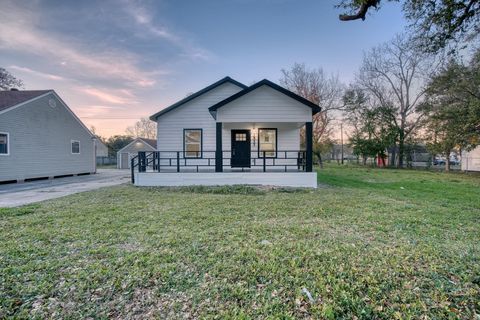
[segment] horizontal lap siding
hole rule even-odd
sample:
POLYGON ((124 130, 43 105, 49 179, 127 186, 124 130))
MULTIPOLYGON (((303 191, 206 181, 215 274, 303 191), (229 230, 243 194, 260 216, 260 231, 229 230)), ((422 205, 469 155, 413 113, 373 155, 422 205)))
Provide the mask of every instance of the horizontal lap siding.
POLYGON ((217 121, 222 122, 303 122, 312 121, 312 112, 311 108, 267 86, 263 86, 223 106, 217 110, 217 121))
POLYGON ((52 93, 46 96, 11 110, 0 115, 0 132, 10 132, 10 156, 0 156, 0 181, 11 180, 19 180, 38 177, 55 176, 82 173, 91 173, 95 171, 94 152, 94 143, 88 131, 83 127, 79 123, 52 93), (80 140, 80 154, 71 154, 71 140, 80 140), (55 109, 49 106, 49 99, 53 99, 57 102, 55 109))
POLYGON ((278 144, 277 149, 280 150, 296 151, 300 149, 300 128, 294 123, 271 123, 265 124, 260 127, 257 122, 255 130, 253 128, 253 124, 237 124, 225 124, 223 130, 222 138, 223 150, 231 150, 231 130, 236 129, 247 129, 251 130, 251 151, 257 151, 258 147, 258 142, 254 146, 253 141, 253 130, 254 130, 258 140, 258 128, 277 128, 277 140, 278 144))
MULTIPOLYGON (((251 138, 251 151, 252 165, 253 163, 253 158, 258 158, 258 128, 277 128, 277 151, 277 158, 274 163, 277 165, 283 165, 288 164, 293 165, 297 163, 297 159, 282 159, 285 155, 283 151, 300 151, 300 128, 294 123, 265 123, 260 125, 256 122, 255 129, 253 129, 253 124, 238 123, 238 124, 229 123, 224 125, 222 132, 222 140, 223 150, 230 151, 226 154, 230 158, 231 144, 231 130, 238 129, 249 129, 251 138), (253 139, 253 132, 254 130, 257 138, 255 145, 253 139)), ((289 152, 286 156, 290 158, 297 155, 293 152, 289 152)), ((273 164, 273 160, 268 159, 265 164, 273 164)), ((263 160, 259 159, 255 161, 258 166, 263 160)), ((229 160, 225 160, 224 164, 229 166, 229 160)))
POLYGON ((230 83, 226 83, 222 85, 165 114, 158 118, 157 123, 157 149, 160 151, 183 151, 183 130, 190 128, 199 128, 203 129, 203 150, 210 151, 215 151, 216 144, 215 136, 216 124, 211 114, 209 113, 208 108, 213 105, 240 91, 242 88, 230 83))

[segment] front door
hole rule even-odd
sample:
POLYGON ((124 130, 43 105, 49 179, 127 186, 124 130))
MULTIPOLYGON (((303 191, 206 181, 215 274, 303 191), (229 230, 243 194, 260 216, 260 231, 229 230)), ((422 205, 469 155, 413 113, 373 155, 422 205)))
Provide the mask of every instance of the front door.
POLYGON ((231 167, 250 167, 251 157, 250 132, 250 130, 231 130, 231 167))
POLYGON ((121 154, 121 169, 126 169, 130 168, 129 153, 124 152, 122 153, 121 154))

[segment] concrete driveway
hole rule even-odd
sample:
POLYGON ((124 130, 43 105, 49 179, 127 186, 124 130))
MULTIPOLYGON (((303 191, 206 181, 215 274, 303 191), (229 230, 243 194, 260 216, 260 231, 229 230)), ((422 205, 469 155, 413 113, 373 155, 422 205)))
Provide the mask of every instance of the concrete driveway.
POLYGON ((44 180, 21 183, 0 185, 0 207, 14 207, 65 196, 81 192, 93 190, 104 187, 118 185, 130 181, 130 170, 106 169, 98 169, 97 174, 71 177, 60 178, 49 180, 44 180))

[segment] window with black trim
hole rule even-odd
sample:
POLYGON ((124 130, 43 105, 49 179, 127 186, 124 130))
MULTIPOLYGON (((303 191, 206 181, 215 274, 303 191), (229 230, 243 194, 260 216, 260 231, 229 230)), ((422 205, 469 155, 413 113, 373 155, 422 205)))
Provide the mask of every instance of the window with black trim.
POLYGON ((9 155, 9 134, 7 133, 0 133, 0 155, 9 155))
POLYGON ((184 158, 202 158, 202 129, 184 129, 184 158))
POLYGON ((71 140, 71 153, 74 154, 80 154, 80 141, 75 140, 71 140))
POLYGON ((259 157, 263 157, 263 152, 265 152, 265 156, 271 158, 276 157, 277 149, 277 128, 268 129, 264 128, 262 129, 258 129, 258 145, 259 157))

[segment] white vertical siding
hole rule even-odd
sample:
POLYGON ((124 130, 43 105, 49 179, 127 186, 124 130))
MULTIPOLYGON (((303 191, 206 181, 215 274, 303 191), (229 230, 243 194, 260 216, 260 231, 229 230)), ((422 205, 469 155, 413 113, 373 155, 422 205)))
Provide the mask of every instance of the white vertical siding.
POLYGON ((264 85, 229 103, 221 107, 217 111, 217 122, 303 122, 312 121, 312 109, 296 100, 268 86, 264 85))

